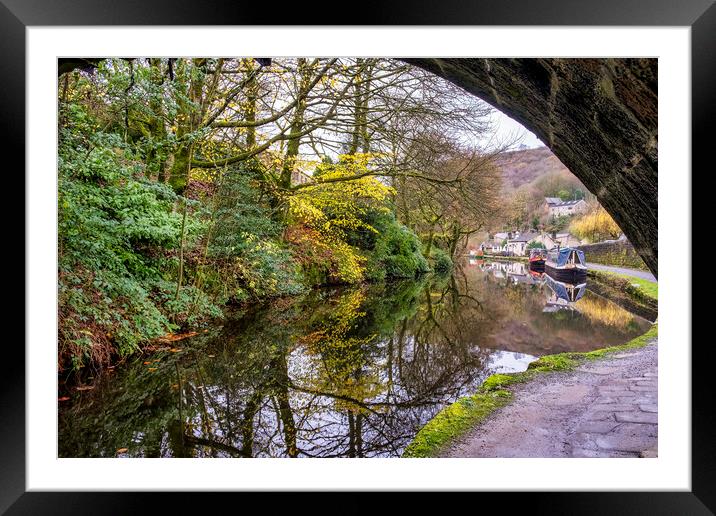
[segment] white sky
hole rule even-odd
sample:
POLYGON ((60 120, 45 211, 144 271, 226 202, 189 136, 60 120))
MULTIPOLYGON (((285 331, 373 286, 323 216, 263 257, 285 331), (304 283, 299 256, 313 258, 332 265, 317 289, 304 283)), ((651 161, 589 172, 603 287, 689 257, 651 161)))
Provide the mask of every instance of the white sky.
POLYGON ((516 148, 520 145, 524 145, 530 148, 541 147, 545 144, 540 140, 531 132, 526 129, 519 123, 498 110, 495 109, 492 116, 494 123, 494 129, 498 140, 509 140, 519 136, 520 140, 512 147, 516 148))

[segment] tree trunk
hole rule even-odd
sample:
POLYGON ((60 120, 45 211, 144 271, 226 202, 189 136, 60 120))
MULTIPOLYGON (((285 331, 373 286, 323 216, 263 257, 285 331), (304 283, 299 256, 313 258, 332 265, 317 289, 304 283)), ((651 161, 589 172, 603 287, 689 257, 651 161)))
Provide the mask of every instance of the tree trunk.
POLYGON ((354 80, 354 99, 353 114, 354 124, 351 143, 348 154, 353 154, 357 153, 359 148, 361 135, 360 123, 362 104, 363 86, 361 79, 362 74, 360 68, 363 64, 363 58, 359 58, 355 61, 359 70, 354 80))
MULTIPOLYGON (((281 175, 279 185, 282 188, 287 189, 291 187, 292 174, 296 166, 296 162, 299 152, 301 140, 300 136, 291 137, 291 135, 299 135, 304 126, 304 115, 306 107, 306 98, 302 97, 296 105, 289 132, 289 137, 281 175)), ((296 94, 299 95, 307 89, 311 81, 311 73, 307 66, 307 60, 304 58, 298 58, 299 88, 296 94)))
MULTIPOLYGON (((245 118, 246 122, 252 123, 256 121, 258 89, 259 85, 256 77, 252 72, 254 71, 249 69, 249 79, 246 86, 247 102, 245 113, 245 118)), ((246 149, 250 150, 256 146, 256 127, 252 126, 247 127, 246 142, 246 149)), ((247 65, 253 67, 253 60, 247 60, 247 65)))
POLYGON ((425 252, 425 257, 429 259, 430 255, 433 243, 434 237, 434 226, 432 226, 430 230, 430 231, 426 245, 425 252))
POLYGON ((152 140, 150 149, 147 158, 148 165, 147 170, 149 175, 156 171, 157 175, 157 180, 162 183, 166 181, 165 174, 166 158, 163 148, 167 138, 164 118, 162 86, 164 82, 164 76, 161 70, 161 59, 157 58, 150 58, 150 79, 152 83, 158 91, 153 91, 150 97, 149 106, 152 113, 152 118, 150 122, 150 133, 152 140))
POLYGON ((184 60, 179 60, 177 67, 177 76, 181 76, 181 80, 187 80, 187 74, 189 84, 188 95, 190 102, 179 99, 179 113, 177 117, 177 138, 179 144, 174 154, 174 161, 170 172, 169 183, 176 192, 182 195, 188 183, 194 144, 190 138, 193 132, 199 128, 201 120, 202 95, 204 83, 204 70, 206 66, 206 59, 192 59, 192 64, 188 69, 184 60))
POLYGON ((175 295, 175 300, 178 300, 183 281, 184 259, 185 235, 185 228, 187 213, 187 204, 185 199, 184 204, 184 208, 181 229, 180 253, 179 256, 179 270, 175 295))

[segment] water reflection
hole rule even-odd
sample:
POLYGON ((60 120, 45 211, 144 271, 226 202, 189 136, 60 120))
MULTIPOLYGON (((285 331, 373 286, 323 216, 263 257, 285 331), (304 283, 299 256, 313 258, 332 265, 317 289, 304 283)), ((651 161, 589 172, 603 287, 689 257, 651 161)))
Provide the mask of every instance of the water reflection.
POLYGON ((149 362, 142 360, 99 382, 92 391, 77 392, 71 405, 60 413, 60 456, 115 456, 119 448, 129 456, 220 457, 357 457, 398 456, 422 425, 459 396, 473 392, 490 373, 524 370, 538 355, 569 350, 582 351, 622 343, 645 330, 649 323, 585 289, 568 301, 570 310, 544 311, 551 298, 560 294, 544 278, 531 275, 524 263, 471 261, 448 277, 426 277, 416 281, 317 291, 297 300, 283 300, 245 311, 210 333, 181 342, 181 351, 160 353, 149 362))
POLYGON ((556 280, 546 273, 542 275, 545 284, 551 293, 543 310, 545 312, 556 311, 562 309, 574 309, 576 301, 580 300, 586 291, 586 281, 579 283, 570 283, 556 280))

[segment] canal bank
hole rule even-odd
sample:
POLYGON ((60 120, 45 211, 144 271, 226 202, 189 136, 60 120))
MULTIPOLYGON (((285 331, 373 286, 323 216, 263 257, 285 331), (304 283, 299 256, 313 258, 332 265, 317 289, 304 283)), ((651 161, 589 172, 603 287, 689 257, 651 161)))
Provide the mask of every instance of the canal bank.
POLYGON ((543 375, 533 381, 516 385, 512 391, 513 402, 493 414, 480 425, 447 448, 440 456, 445 457, 655 457, 657 453, 657 338, 650 338, 644 347, 612 354, 600 360, 581 364, 572 371, 543 375))
POLYGON ((655 323, 650 330, 623 345, 605 348, 585 353, 563 353, 544 356, 531 364, 526 372, 507 374, 495 374, 486 379, 474 395, 464 397, 444 409, 423 427, 405 450, 403 457, 649 457, 657 455, 657 383, 658 329, 655 323))
MULTIPOLYGON (((216 326, 119 367, 92 384, 60 391, 59 430, 59 455, 65 457, 399 457, 422 428, 444 409, 478 391, 488 377, 523 371, 540 357, 593 352, 597 347, 620 346, 648 331, 653 321, 623 309, 604 296, 581 287, 567 292, 541 277, 534 277, 521 262, 464 262, 450 275, 432 275, 405 281, 316 290, 302 296, 245 308, 216 326)), ((553 358, 538 361, 552 370, 572 362, 553 358)), ((507 401, 500 391, 488 396, 496 404, 507 401)))
MULTIPOLYGON (((631 312, 639 315, 651 321, 655 321, 658 308, 658 284, 650 273, 633 269, 598 265, 588 263, 589 289, 631 312)), ((527 263, 528 258, 517 256, 488 256, 489 260, 503 262, 527 263)), ((471 257, 472 261, 477 258, 471 257)))
POLYGON ((657 325, 648 332, 624 345, 585 353, 567 353, 542 357, 522 373, 493 375, 486 380, 475 395, 463 398, 446 408, 425 426, 406 449, 405 457, 655 457, 657 441, 657 325))
MULTIPOLYGON (((590 262, 587 262, 587 268, 591 271, 597 271, 609 273, 623 277, 630 277, 650 282, 655 282, 657 281, 655 277, 651 272, 643 270, 612 265, 607 265, 590 262)), ((511 256, 489 255, 484 255, 484 258, 492 260, 512 261, 529 262, 528 258, 525 256, 511 256)), ((469 256, 472 258, 483 258, 476 256, 469 256)))

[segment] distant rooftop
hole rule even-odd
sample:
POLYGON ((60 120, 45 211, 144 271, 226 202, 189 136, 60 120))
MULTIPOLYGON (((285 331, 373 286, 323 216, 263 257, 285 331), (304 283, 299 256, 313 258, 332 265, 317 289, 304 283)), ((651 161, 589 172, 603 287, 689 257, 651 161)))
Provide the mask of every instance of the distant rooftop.
POLYGON ((563 201, 559 198, 547 197, 546 196, 545 201, 548 205, 557 207, 566 206, 576 205, 578 203, 582 201, 582 199, 578 200, 573 200, 563 201))
POLYGON ((539 234, 534 232, 527 232, 521 234, 517 237, 510 239, 509 242, 528 242, 533 239, 540 235, 539 234))

